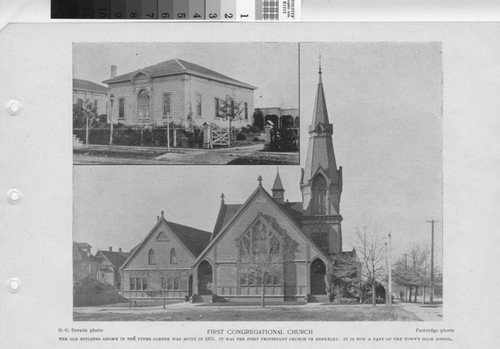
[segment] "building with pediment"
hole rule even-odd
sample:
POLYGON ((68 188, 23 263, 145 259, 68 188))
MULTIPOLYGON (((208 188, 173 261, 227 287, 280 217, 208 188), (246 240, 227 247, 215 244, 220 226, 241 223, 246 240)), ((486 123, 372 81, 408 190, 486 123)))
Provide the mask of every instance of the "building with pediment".
POLYGON ((207 232, 169 222, 161 215, 153 228, 122 267, 124 292, 136 297, 145 297, 150 290, 165 289, 169 298, 181 298, 195 294, 202 296, 217 295, 230 301, 247 300, 258 300, 264 290, 267 298, 278 300, 303 299, 307 294, 319 297, 326 295, 325 274, 337 255, 342 253, 342 237, 340 205, 342 189, 342 168, 337 166, 332 139, 333 127, 329 120, 320 69, 312 121, 309 127, 309 143, 305 166, 302 170, 300 183, 302 202, 290 202, 286 200, 285 191, 278 171, 270 194, 263 188, 261 177, 253 192, 243 204, 227 204, 222 194, 219 212, 213 231, 207 232), (265 278, 265 288, 261 288, 263 279, 265 278), (262 273, 263 262, 266 269, 262 273), (261 264, 258 271, 257 262, 261 264))
POLYGON ((224 119, 220 112, 221 103, 229 96, 240 105, 241 113, 233 125, 238 126, 245 126, 253 123, 254 103, 254 91, 258 88, 199 65, 180 59, 171 59, 164 62, 117 76, 117 66, 111 66, 111 78, 104 81, 108 86, 109 96, 113 96, 114 102, 111 114, 113 122, 127 125, 156 126, 172 122, 186 126, 191 125, 215 124, 227 127, 228 122, 224 119))

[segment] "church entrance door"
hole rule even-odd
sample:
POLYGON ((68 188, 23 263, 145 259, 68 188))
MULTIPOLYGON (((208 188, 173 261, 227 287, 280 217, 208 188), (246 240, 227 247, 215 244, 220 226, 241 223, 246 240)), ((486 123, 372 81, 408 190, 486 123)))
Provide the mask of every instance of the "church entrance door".
POLYGON ((201 295, 211 295, 212 293, 211 287, 213 284, 213 274, 212 267, 208 261, 202 261, 198 268, 198 293, 201 297, 201 295))
POLYGON ((325 263, 320 259, 316 259, 311 263, 310 276, 311 295, 326 295, 326 282, 325 284, 326 267, 325 263))

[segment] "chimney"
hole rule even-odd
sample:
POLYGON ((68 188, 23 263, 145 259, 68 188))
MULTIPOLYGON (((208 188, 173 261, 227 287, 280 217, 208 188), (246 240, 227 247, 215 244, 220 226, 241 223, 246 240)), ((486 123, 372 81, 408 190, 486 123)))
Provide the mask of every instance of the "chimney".
POLYGON ((116 77, 117 73, 117 67, 116 65, 112 65, 111 68, 111 78, 112 78, 116 77))
POLYGON ((122 253, 122 248, 120 246, 119 251, 119 253, 122 253))
POLYGON ((112 246, 110 246, 109 249, 110 253, 112 250, 112 246))

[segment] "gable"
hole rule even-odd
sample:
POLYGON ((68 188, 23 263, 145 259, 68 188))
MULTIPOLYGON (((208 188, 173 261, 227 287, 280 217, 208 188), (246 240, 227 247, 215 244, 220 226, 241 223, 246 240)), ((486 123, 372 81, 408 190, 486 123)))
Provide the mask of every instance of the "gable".
POLYGON ((122 269, 147 269, 168 268, 189 268, 195 260, 196 253, 199 254, 208 243, 211 233, 167 221, 162 218, 158 222, 135 250, 123 266, 122 269), (176 262, 172 264, 170 258, 173 249, 177 257, 176 262), (151 263, 151 252, 154 256, 154 263, 151 263))
POLYGON ((275 227, 283 231, 295 242, 296 249, 294 255, 295 260, 307 260, 311 257, 316 256, 320 256, 327 260, 326 256, 318 249, 302 231, 300 227, 281 205, 277 204, 267 192, 261 187, 259 187, 222 230, 212 240, 208 248, 197 258, 197 264, 207 255, 219 262, 224 262, 235 261, 237 257, 236 241, 258 218, 267 219, 277 226, 275 227))

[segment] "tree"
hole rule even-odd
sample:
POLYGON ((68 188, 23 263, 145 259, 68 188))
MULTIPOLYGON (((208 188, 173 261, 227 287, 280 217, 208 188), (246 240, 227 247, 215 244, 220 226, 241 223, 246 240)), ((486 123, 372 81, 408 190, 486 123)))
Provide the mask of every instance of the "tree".
POLYGON ((266 287, 276 285, 282 285, 285 265, 289 259, 292 252, 292 241, 276 223, 274 218, 263 215, 263 219, 257 220, 238 240, 239 259, 238 268, 238 276, 240 280, 240 284, 244 286, 259 286, 261 291, 261 306, 265 308, 266 287))
POLYGON ((97 105, 93 103, 88 99, 84 100, 80 99, 73 105, 73 128, 86 128, 86 145, 90 144, 89 143, 89 134, 91 129, 97 126, 98 122, 97 105))
POLYGON ((260 131, 263 131, 264 129, 264 117, 263 113, 259 108, 255 109, 253 116, 253 126, 257 127, 260 131))
POLYGON ((384 247, 385 249, 384 239, 377 231, 370 227, 370 222, 364 222, 355 226, 356 249, 359 257, 359 262, 361 266, 361 279, 371 287, 372 297, 372 305, 376 306, 376 288, 385 276, 384 259, 384 247))
POLYGON ((242 103, 237 101, 228 94, 224 99, 220 100, 219 107, 219 115, 224 119, 228 119, 231 123, 231 121, 240 120, 243 110, 241 107, 242 103))
MULTIPOLYGON (((417 302, 417 295, 419 288, 422 290, 422 302, 425 302, 426 289, 430 286, 430 277, 431 273, 430 258, 430 251, 428 247, 416 246, 412 246, 406 255, 409 256, 409 260, 402 258, 397 261, 393 273, 395 277, 394 280, 397 285, 409 288, 410 292, 409 296, 409 300, 411 303, 412 290, 415 290, 414 297, 414 301, 417 302)), ((440 272, 435 267, 435 276, 440 272)))
POLYGON ((330 301, 333 301, 335 297, 346 298, 356 298, 360 296, 361 270, 361 265, 357 257, 356 251, 354 248, 352 252, 341 252, 335 255, 325 277, 326 279, 327 291, 330 301))

